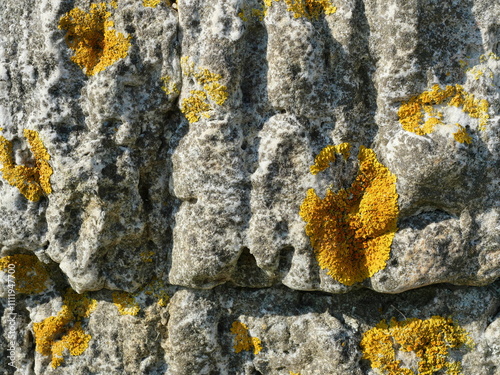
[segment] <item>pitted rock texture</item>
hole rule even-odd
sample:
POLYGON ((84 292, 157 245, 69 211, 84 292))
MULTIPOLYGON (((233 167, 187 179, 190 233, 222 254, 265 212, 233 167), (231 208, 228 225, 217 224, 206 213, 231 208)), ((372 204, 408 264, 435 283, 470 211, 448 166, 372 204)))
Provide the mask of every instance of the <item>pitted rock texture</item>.
MULTIPOLYGON (((97 307, 82 323, 83 330, 92 336, 88 348, 80 355, 74 357, 65 352, 63 365, 53 369, 50 365, 50 358, 36 353, 30 331, 33 323, 57 314, 61 306, 61 295, 55 291, 27 298, 17 307, 19 325, 17 359, 19 370, 14 374, 111 374, 170 374, 174 375, 211 374, 249 375, 254 374, 280 375, 292 373, 309 374, 378 374, 363 357, 360 342, 363 334, 384 319, 388 322, 392 318, 401 321, 411 318, 426 320, 434 316, 451 316, 457 324, 468 332, 475 346, 453 350, 451 358, 461 362, 464 374, 485 375, 497 375, 500 370, 500 314, 500 291, 498 282, 485 287, 432 286, 394 295, 383 295, 367 290, 338 295, 293 291, 285 287, 259 290, 225 287, 218 287, 210 291, 168 288, 171 298, 167 306, 162 307, 146 295, 136 295, 139 312, 135 315, 120 315, 109 291, 90 292, 87 297, 97 300, 97 307), (235 320, 248 326, 249 337, 259 338, 262 349, 256 354, 252 351, 244 350, 236 353, 236 335, 230 332, 235 320)), ((416 357, 399 350, 403 368, 417 369, 416 357)), ((7 374, 11 374, 6 357, 1 357, 0 363, 7 374)), ((2 300, 3 325, 7 326, 7 311, 2 300)))
MULTIPOLYGON (((331 0, 337 11, 315 17, 297 17, 286 0, 180 0, 174 1, 110 0, 104 3, 115 31, 130 39, 128 54, 91 76, 73 61, 65 30, 58 28, 60 19, 75 7, 90 12, 91 0, 3 0, 0 7, 0 135, 12 143, 12 161, 31 168, 35 163, 23 131, 35 130, 51 158, 51 192, 33 203, 0 176, 0 258, 17 254, 33 254, 46 266, 51 280, 43 294, 17 295, 18 311, 19 374, 71 373, 272 374, 375 373, 360 356, 360 333, 396 312, 341 318, 374 304, 380 293, 406 293, 396 296, 381 296, 384 310, 393 301, 405 316, 424 319, 433 314, 456 316, 480 344, 463 358, 464 374, 498 375, 499 349, 498 299, 495 281, 500 275, 500 4, 485 0, 443 1, 427 0, 331 0), (375 150, 378 160, 396 176, 399 216, 386 267, 364 281, 348 287, 331 277, 319 264, 299 210, 309 188, 321 195, 350 187, 360 167, 354 159, 336 161, 318 175, 309 173, 315 157, 328 145, 351 144, 354 156, 362 146, 375 150), (84 324, 94 339, 82 356, 70 356, 61 367, 50 369, 50 359, 34 352, 33 323, 57 314, 68 286, 78 293, 91 292, 99 307, 84 324), (418 135, 403 128, 398 113, 403 104, 434 87, 459 86, 474 98, 487 101, 487 120, 483 130, 473 112, 447 102, 429 103, 422 107, 422 119, 439 118, 441 122, 428 134, 418 135), (242 322, 265 343, 262 353, 233 356, 229 327, 238 316, 253 318, 242 322), (112 318, 111 291, 138 293, 144 298, 142 316, 112 318), (143 294, 153 280, 161 280, 173 297, 168 308, 159 308, 143 294), (299 300, 319 298, 309 312, 299 300), (458 128, 466 133, 468 142, 455 138, 458 128), (109 354, 109 346, 115 341, 126 342, 109 354), (285 307, 268 310, 265 300, 285 307), (424 297, 437 292, 436 306, 424 297), (346 306, 336 311, 336 299, 346 306), (274 334, 261 326, 276 326, 274 334), (263 288, 253 292, 236 288, 263 288)), ((0 333, 2 348, 8 345, 6 308, 0 333)), ((8 274, 3 268, 1 295, 8 298, 8 274)), ((98 57, 104 48, 97 43, 91 46, 98 57)))
MULTIPOLYGON (((108 6, 116 30, 132 38, 128 55, 97 74, 88 77, 70 58, 73 52, 64 42, 65 32, 57 28, 59 18, 72 8, 68 2, 39 3, 20 9, 11 1, 2 6, 20 22, 4 22, 2 132, 14 145, 18 164, 30 155, 22 133, 25 128, 37 130, 51 156, 53 193, 36 203, 27 202, 14 187, 2 181, 2 252, 9 253, 22 249, 57 262, 77 292, 105 288, 133 291, 145 283, 150 274, 167 274, 171 284, 207 288, 227 282, 260 288, 282 282, 292 289, 340 292, 361 287, 392 293, 441 282, 480 286, 496 280, 500 271, 498 140, 498 61, 494 19, 486 14, 498 11, 494 5, 481 13, 482 2, 463 2, 449 7, 385 4, 370 1, 339 2, 335 13, 317 18, 295 17, 284 2, 273 2, 265 17, 239 18, 240 3, 233 1, 200 2, 183 0, 173 6, 146 7, 139 2, 121 0, 116 8, 108 6), (400 215, 388 267, 362 283, 348 288, 319 269, 298 210, 309 187, 324 195, 326 187, 345 188, 352 181, 356 169, 332 165, 332 172, 311 177, 309 167, 323 146, 345 142, 374 149, 380 161, 397 177, 400 215), (435 84, 444 85, 461 83, 466 91, 489 103, 489 117, 485 130, 478 130, 478 120, 464 114, 457 117, 472 138, 471 144, 456 142, 445 126, 423 137, 402 129, 396 112, 401 104, 435 84), (211 109, 201 114, 198 121, 188 123, 179 108, 202 86, 192 76, 203 69, 218 76, 229 97, 219 105, 205 99, 211 109), (181 64, 181 56, 192 64, 193 75, 181 64), (446 32, 434 33, 443 22, 446 32), (155 262, 143 262, 149 253, 155 262), (392 29, 399 22, 406 27, 392 29), (240 272, 252 273, 243 279, 240 272)), ((88 10, 85 2, 70 4, 88 10)), ((444 112, 445 122, 457 116, 444 112)), ((245 4, 258 10, 258 2, 245 4)))

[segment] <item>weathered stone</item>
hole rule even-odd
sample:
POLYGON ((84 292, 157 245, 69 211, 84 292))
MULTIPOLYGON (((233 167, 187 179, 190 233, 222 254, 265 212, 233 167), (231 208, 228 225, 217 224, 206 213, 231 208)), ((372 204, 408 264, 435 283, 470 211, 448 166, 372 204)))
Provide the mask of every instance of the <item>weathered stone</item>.
MULTIPOLYGON (((500 275, 500 48, 499 3, 483 0, 450 1, 350 0, 304 2, 287 0, 177 0, 120 0, 94 5, 87 1, 4 1, 0 5, 0 253, 2 268, 15 255, 34 254, 48 271, 44 291, 21 289, 16 293, 18 374, 72 373, 225 374, 372 374, 369 363, 361 358, 361 334, 382 320, 452 315, 477 341, 474 350, 452 354, 462 361, 464 374, 497 375, 500 360, 497 279, 500 275), (363 146, 374 151, 377 161, 395 175, 398 198, 397 229, 379 221, 384 209, 373 181, 355 182, 363 178, 358 155, 363 146), (93 336, 82 355, 64 355, 64 363, 52 370, 50 356, 35 351, 37 324, 52 316, 68 338, 93 336), (345 285, 317 259, 322 240, 334 245, 330 261, 380 262, 382 269, 363 281, 345 285), (96 299, 97 307, 89 317, 60 312, 68 288, 96 299), (234 353, 231 326, 238 318, 262 344, 262 351, 234 353), (310 215, 321 215, 319 206, 328 195, 336 204, 314 233, 308 232, 301 208, 311 188, 310 215), (50 190, 41 182, 48 171, 31 152, 25 129, 34 130, 50 157, 50 190), (140 303, 139 315, 122 316, 112 304, 114 293, 132 293, 140 303), (329 156, 326 170, 309 169, 327 145, 351 144, 350 155, 329 156), (158 306, 151 296, 161 289, 173 296, 168 307, 158 306), (87 13, 93 28, 73 27, 84 20, 87 13), (383 250, 368 251, 370 241, 383 250), (253 292, 235 287, 260 288, 253 292)), ((0 332, 0 346, 8 347, 9 281, 6 267, 0 270, 3 317, 0 332)), ((10 371, 5 355, 0 365, 10 371)))

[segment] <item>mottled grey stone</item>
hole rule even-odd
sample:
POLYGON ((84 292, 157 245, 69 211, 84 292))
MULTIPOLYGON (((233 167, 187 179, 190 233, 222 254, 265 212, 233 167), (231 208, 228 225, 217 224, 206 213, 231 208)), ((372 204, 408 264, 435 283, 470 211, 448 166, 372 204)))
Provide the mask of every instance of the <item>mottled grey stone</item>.
MULTIPOLYGON (((42 294, 18 296, 18 374, 290 374, 374 374, 358 348, 361 334, 384 318, 452 316, 472 334, 477 347, 461 356, 465 375, 500 375, 498 276, 500 267, 500 3, 484 0, 446 1, 424 0, 332 0, 338 11, 315 19, 294 16, 283 0, 272 4, 265 17, 250 16, 251 9, 262 9, 262 0, 164 1, 156 7, 146 7, 141 0, 118 0, 116 9, 107 3, 116 30, 132 37, 127 56, 91 77, 70 59, 73 55, 58 24, 61 17, 75 7, 89 11, 90 0, 23 1, 3 0, 0 7, 0 134, 13 143, 16 164, 32 162, 23 129, 37 130, 50 155, 52 193, 33 203, 0 177, 0 256, 33 253, 46 265, 52 282, 42 294), (399 220, 387 266, 370 278, 351 286, 340 284, 320 268, 298 210, 308 189, 313 188, 323 197, 327 188, 347 188, 358 170, 352 159, 313 177, 308 169, 323 147, 345 142, 374 149, 378 158, 397 178, 399 220), (477 120, 458 112, 444 114, 467 129, 471 144, 456 142, 450 129, 444 126, 431 134, 419 135, 403 129, 397 114, 402 103, 436 85, 462 85, 464 90, 489 103, 489 118, 484 130, 478 130, 477 120), (84 325, 93 338, 83 355, 67 357, 63 366, 52 370, 49 358, 34 351, 33 323, 57 314, 67 286, 98 299, 98 307, 84 325), (201 84, 183 70, 181 57, 188 57, 196 72, 205 69, 220 76, 229 98, 196 121, 189 123, 180 108, 201 84), (263 351, 234 353, 231 323, 238 319, 249 325, 251 334, 262 339, 263 351), (119 315, 112 303, 111 290, 141 293, 142 309, 138 316, 119 315), (159 307, 141 289, 155 278, 164 281, 172 298, 168 307, 159 307), (237 14, 248 10, 246 21, 237 14), (165 77, 172 85, 164 92, 165 77)), ((6 366, 7 289, 2 284, 1 369, 6 366)))

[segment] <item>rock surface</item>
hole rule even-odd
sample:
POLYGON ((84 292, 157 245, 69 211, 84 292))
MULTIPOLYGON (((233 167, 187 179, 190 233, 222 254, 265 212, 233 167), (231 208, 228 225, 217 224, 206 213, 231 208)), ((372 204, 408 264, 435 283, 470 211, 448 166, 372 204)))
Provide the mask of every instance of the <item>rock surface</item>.
MULTIPOLYGON (((4 1, 0 4, 0 185, 0 265, 2 305, 1 347, 9 347, 9 283, 8 264, 16 263, 18 289, 23 276, 43 284, 43 292, 16 289, 16 374, 375 374, 359 345, 363 333, 384 319, 427 318, 451 315, 476 341, 475 348, 452 355, 462 362, 463 374, 500 375, 499 319, 500 223, 500 5, 490 1, 315 0, 312 7, 300 7, 305 1, 239 0, 116 0, 98 7, 85 0, 4 1), (380 257, 381 270, 362 282, 346 285, 334 278, 318 257, 322 239, 307 234, 301 208, 310 188, 323 200, 330 192, 346 197, 343 217, 326 225, 350 258, 364 252, 353 245, 390 237, 388 258, 380 257), (398 198, 397 231, 380 228, 375 237, 360 233, 357 214, 365 208, 376 219, 385 208, 373 201, 375 185, 362 185, 362 202, 348 201, 362 169, 357 156, 362 145, 375 151, 378 162, 395 175, 398 198), (74 346, 66 346, 63 364, 53 369, 50 355, 41 354, 35 326, 51 316, 63 321, 67 287, 96 301, 96 308, 87 316, 72 312, 73 323, 61 324, 51 341, 69 339, 80 327, 92 338, 81 355, 68 355, 74 346), (29 200, 7 177, 7 163, 20 183, 41 190, 41 170, 23 130, 36 131, 50 157, 50 187, 37 202, 29 200), (231 326, 235 320, 248 326, 250 336, 262 341, 262 351, 234 353, 231 326), (350 156, 328 160, 325 171, 310 173, 316 157, 327 145, 351 144, 350 156), (121 291, 138 303, 136 315, 122 315, 112 302, 121 291), (47 272, 47 278, 29 264, 16 260, 19 254, 34 254, 47 272), (69 37, 60 19, 70 13, 79 33, 69 37), (130 42, 125 58, 117 53, 116 40, 130 42), (69 12, 80 7, 83 19, 69 12), (166 305, 159 290, 172 297, 166 305)), ((0 367, 13 374, 5 348, 0 367)), ((416 360, 404 356, 404 364, 416 371, 416 360)))

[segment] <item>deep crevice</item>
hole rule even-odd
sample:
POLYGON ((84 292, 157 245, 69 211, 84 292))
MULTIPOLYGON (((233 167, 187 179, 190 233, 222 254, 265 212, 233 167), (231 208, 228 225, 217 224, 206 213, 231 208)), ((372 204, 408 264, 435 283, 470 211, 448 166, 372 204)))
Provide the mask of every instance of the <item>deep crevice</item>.
POLYGON ((247 247, 243 247, 241 251, 234 271, 231 280, 235 285, 243 287, 269 287, 272 283, 270 277, 260 268, 258 266, 255 257, 247 247))

